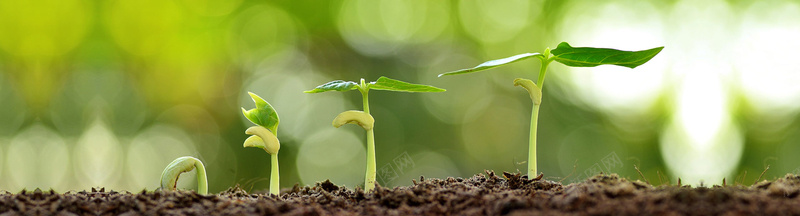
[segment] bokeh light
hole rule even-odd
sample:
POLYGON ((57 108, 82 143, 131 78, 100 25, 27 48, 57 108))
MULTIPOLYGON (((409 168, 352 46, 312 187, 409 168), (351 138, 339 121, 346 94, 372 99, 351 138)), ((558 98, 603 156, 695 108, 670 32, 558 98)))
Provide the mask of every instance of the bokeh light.
POLYGON ((0 108, 0 122, 4 122, 0 126, 0 137, 11 136, 19 129, 24 122, 27 113, 25 103, 5 77, 4 74, 0 74, 0 100, 3 104, 0 108))
POLYGON ((75 175, 81 188, 85 188, 101 186, 106 186, 114 188, 120 188, 119 179, 122 175, 122 157, 123 153, 121 144, 101 119, 96 118, 85 131, 78 140, 73 150, 73 156, 75 159, 75 175))
POLYGON ((364 142, 354 131, 343 132, 342 129, 329 128, 323 129, 310 135, 301 145, 298 152, 296 169, 298 170, 302 184, 311 184, 328 179, 337 184, 342 184, 351 187, 359 184, 363 184, 363 180, 366 157, 364 142), (319 160, 322 158, 326 158, 326 160, 319 160))
POLYGON ((14 137, 10 142, 4 156, 6 160, 7 172, 11 173, 7 179, 9 181, 7 187, 9 191, 17 191, 27 188, 40 188, 60 190, 65 190, 72 182, 68 170, 72 165, 69 159, 69 149, 66 144, 64 139, 54 132, 42 125, 36 124, 25 129, 14 137), (34 167, 37 169, 30 169, 34 167))
POLYGON ((741 37, 735 43, 739 44, 733 56, 733 61, 737 75, 737 79, 743 93, 760 115, 772 115, 784 117, 797 111, 800 105, 794 101, 800 100, 800 88, 796 84, 800 80, 800 76, 797 72, 797 65, 792 61, 786 61, 786 58, 792 56, 794 51, 800 49, 800 43, 796 40, 800 35, 800 28, 796 28, 794 24, 800 21, 800 6, 796 4, 771 4, 764 2, 757 2, 747 8, 740 27, 741 37))
POLYGON ((118 45, 130 54, 142 57, 146 57, 155 55, 165 50, 171 38, 178 36, 182 25, 186 18, 185 13, 175 1, 168 1, 147 0, 143 1, 109 1, 104 3, 104 23, 110 35, 118 45), (141 13, 146 10, 148 13, 141 13))
POLYGON ((467 116, 476 116, 475 120, 471 122, 463 124, 461 134, 461 143, 473 159, 471 163, 486 164, 493 167, 498 167, 504 170, 512 170, 514 163, 527 160, 527 151, 523 150, 527 148, 527 135, 529 130, 526 130, 529 121, 526 121, 530 114, 526 111, 527 106, 524 106, 519 102, 508 97, 499 96, 495 98, 483 99, 483 101, 476 101, 478 105, 475 107, 481 107, 481 103, 491 104, 485 109, 473 109, 469 110, 467 116), (498 158, 503 158, 507 160, 498 160, 498 158), (515 157, 517 160, 510 160, 515 157))
POLYGON ((53 57, 63 55, 80 44, 89 30, 92 19, 90 12, 94 6, 92 2, 84 0, 67 0, 63 1, 43 0, 20 2, 0 2, 0 47, 7 52, 16 56, 42 60, 49 60, 53 57), (55 5, 59 7, 42 7, 42 5, 55 5), (18 21, 25 18, 24 22, 18 21))
POLYGON ((449 21, 450 4, 446 1, 392 0, 344 0, 339 13, 337 25, 345 41, 358 51, 368 55, 390 55, 404 49, 409 45, 423 44, 437 38, 445 29, 449 21))
POLYGON ((518 34, 532 22, 539 12, 543 1, 528 1, 520 0, 499 2, 487 0, 479 0, 477 1, 464 1, 458 3, 460 23, 468 35, 481 42, 494 43, 502 42, 510 39, 518 34))
POLYGON ((285 52, 293 46, 299 38, 297 36, 298 27, 294 19, 284 11, 269 5, 258 4, 247 8, 235 16, 233 23, 227 34, 227 38, 229 51, 234 62, 238 62, 242 68, 249 72, 254 72, 263 63, 269 63, 272 58, 281 53, 285 52))

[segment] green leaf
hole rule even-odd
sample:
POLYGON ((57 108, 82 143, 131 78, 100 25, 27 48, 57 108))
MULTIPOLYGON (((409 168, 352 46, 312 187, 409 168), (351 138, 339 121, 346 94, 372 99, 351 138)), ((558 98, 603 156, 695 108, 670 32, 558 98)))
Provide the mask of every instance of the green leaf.
POLYGON ((539 57, 543 59, 544 55, 537 53, 523 53, 525 54, 520 54, 506 58, 493 60, 485 62, 475 67, 471 68, 454 71, 441 74, 438 75, 439 77, 447 75, 453 75, 471 73, 485 70, 501 66, 512 63, 518 61, 533 57, 539 57))
POLYGON ((248 92, 251 97, 255 103, 256 108, 248 110, 242 109, 244 116, 249 120, 255 124, 266 128, 270 130, 273 134, 277 136, 277 128, 280 120, 278 114, 270 104, 260 97, 252 92, 248 92))
POLYGON ((403 92, 442 92, 446 90, 428 85, 414 84, 392 79, 382 76, 375 82, 369 84, 369 89, 383 90, 403 92))
POLYGON ((604 48, 582 47, 573 47, 565 42, 559 44, 557 48, 551 51, 555 60, 565 65, 575 67, 592 67, 605 64, 616 65, 625 67, 634 68, 645 63, 651 59, 661 51, 664 47, 660 47, 639 51, 626 51, 604 48))
POLYGON ((347 91, 356 89, 358 85, 358 83, 350 81, 335 80, 318 86, 314 89, 306 91, 303 92, 308 93, 316 93, 330 91, 334 90, 339 91, 347 91))

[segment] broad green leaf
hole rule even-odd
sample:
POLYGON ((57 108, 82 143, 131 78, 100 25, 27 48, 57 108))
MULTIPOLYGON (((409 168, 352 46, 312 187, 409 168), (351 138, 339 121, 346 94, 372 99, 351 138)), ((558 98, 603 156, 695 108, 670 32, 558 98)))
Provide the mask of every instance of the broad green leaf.
POLYGON ((428 85, 414 84, 392 79, 382 76, 375 82, 369 84, 369 89, 383 90, 403 92, 442 92, 446 90, 428 85))
POLYGON ((477 66, 472 68, 458 70, 437 75, 439 77, 447 75, 453 75, 471 73, 485 70, 501 66, 512 63, 518 61, 533 57, 544 57, 541 53, 526 53, 520 54, 506 58, 493 60, 485 62, 477 66))
POLYGON ((314 89, 306 91, 303 92, 308 93, 316 93, 330 91, 334 90, 339 91, 347 91, 356 89, 358 85, 358 83, 350 81, 335 80, 318 86, 314 89))
POLYGON ((248 92, 251 97, 255 103, 256 108, 248 110, 242 109, 244 116, 249 120, 255 124, 266 128, 270 130, 273 134, 277 136, 277 128, 280 120, 278 114, 270 104, 260 97, 252 92, 248 92))
POLYGON ((659 47, 651 49, 639 51, 626 51, 604 48, 582 47, 573 47, 565 42, 559 44, 557 48, 551 51, 555 60, 565 65, 575 67, 592 67, 606 64, 615 65, 632 68, 634 68, 645 63, 651 59, 661 51, 664 47, 659 47))

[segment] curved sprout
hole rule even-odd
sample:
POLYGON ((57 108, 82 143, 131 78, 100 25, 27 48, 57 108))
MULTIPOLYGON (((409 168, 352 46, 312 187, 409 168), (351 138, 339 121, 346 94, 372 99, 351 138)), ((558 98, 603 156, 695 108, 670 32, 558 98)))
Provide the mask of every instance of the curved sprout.
POLYGON ((171 162, 163 171, 161 177, 161 189, 176 190, 177 181, 181 173, 188 172, 194 169, 197 169, 197 181, 198 186, 197 193, 204 195, 208 193, 207 178, 205 168, 203 164, 199 159, 189 156, 183 156, 185 157, 180 157, 171 162))

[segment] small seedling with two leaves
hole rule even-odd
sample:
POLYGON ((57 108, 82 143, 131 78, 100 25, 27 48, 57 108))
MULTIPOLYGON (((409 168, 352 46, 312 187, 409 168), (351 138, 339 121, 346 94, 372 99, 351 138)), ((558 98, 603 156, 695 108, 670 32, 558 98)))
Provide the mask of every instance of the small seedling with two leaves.
POLYGON ((369 89, 403 92, 442 92, 446 90, 428 85, 413 84, 381 76, 377 81, 368 83, 362 78, 359 83, 348 81, 337 80, 326 83, 319 86, 314 89, 304 92, 307 93, 317 93, 329 91, 343 91, 358 90, 362 95, 363 107, 363 111, 352 110, 343 112, 336 116, 333 122, 333 126, 337 128, 348 123, 356 124, 362 127, 367 133, 367 165, 365 179, 365 191, 370 191, 375 187, 376 171, 375 149, 373 128, 374 126, 374 119, 370 114, 368 95, 369 89))
POLYGON ((661 51, 664 47, 660 47, 639 51, 625 51, 605 48, 583 47, 573 47, 565 42, 561 42, 554 50, 545 49, 544 53, 526 53, 513 56, 506 58, 488 61, 481 64, 476 67, 454 71, 441 74, 439 76, 463 74, 481 71, 505 65, 526 59, 535 57, 541 61, 538 79, 536 83, 528 79, 518 78, 513 81, 513 85, 523 87, 528 91, 533 104, 530 128, 528 165, 528 177, 531 178, 537 174, 536 151, 536 135, 538 118, 538 114, 542 98, 542 89, 547 67, 553 61, 559 62, 567 66, 576 67, 593 67, 601 65, 616 65, 630 68, 634 68, 645 63, 651 59, 661 51))
POLYGON ((249 110, 242 109, 244 116, 249 120, 256 125, 248 128, 245 133, 251 136, 246 139, 242 147, 256 147, 265 150, 271 157, 270 193, 277 195, 280 189, 279 180, 278 152, 280 148, 280 144, 277 135, 277 128, 280 120, 277 113, 271 105, 259 96, 251 92, 248 92, 257 107, 249 110))

